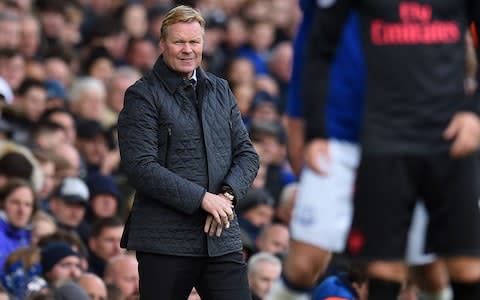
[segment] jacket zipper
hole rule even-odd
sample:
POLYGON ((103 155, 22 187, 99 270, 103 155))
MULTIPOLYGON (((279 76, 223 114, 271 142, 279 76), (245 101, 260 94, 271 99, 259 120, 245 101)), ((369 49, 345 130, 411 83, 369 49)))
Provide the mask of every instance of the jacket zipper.
POLYGON ((166 147, 164 161, 164 167, 168 167, 168 155, 170 143, 171 135, 172 135, 172 131, 171 127, 168 127, 167 130, 167 136, 166 147))

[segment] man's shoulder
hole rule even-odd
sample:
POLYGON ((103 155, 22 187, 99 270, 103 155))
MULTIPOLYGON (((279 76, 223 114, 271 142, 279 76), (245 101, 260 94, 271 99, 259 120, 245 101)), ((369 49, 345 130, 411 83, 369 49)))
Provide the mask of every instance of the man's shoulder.
POLYGON ((199 75, 204 78, 205 82, 209 82, 214 85, 220 85, 218 84, 224 85, 228 85, 228 82, 224 79, 215 74, 204 70, 200 68, 199 71, 199 75))

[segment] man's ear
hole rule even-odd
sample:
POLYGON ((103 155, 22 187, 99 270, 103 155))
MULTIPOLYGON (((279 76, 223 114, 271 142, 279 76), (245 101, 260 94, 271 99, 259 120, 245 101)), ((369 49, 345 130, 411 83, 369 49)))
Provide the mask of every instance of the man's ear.
POLYGON ((161 38, 159 42, 158 46, 160 53, 163 53, 165 47, 164 40, 161 38))

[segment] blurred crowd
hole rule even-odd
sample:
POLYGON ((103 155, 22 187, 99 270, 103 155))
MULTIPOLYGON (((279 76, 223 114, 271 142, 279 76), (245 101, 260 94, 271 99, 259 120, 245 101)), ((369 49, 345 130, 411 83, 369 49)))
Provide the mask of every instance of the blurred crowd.
MULTIPOLYGON (((281 271, 281 261, 287 249, 289 240, 289 223, 297 186, 297 179, 287 160, 285 118, 288 84, 290 80, 294 37, 302 16, 296 0, 199 0, 195 1, 151 0, 0 0, 0 288, 0 299, 138 299, 138 272, 134 253, 128 253, 118 246, 134 192, 122 171, 117 143, 116 126, 118 114, 122 110, 125 90, 151 68, 159 56, 158 44, 162 17, 172 7, 182 3, 198 8, 206 20, 203 68, 228 80, 253 143, 261 158, 261 168, 247 197, 236 208, 242 230, 245 256, 249 264, 249 276, 252 293, 261 300, 281 271)), ((190 300, 200 299, 193 289, 190 300)))

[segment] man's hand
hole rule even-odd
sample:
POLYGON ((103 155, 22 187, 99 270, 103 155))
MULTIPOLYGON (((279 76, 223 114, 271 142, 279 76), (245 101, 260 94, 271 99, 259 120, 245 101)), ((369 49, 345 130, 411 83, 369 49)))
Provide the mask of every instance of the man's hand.
POLYGON ((306 166, 315 172, 321 175, 325 175, 326 171, 323 166, 318 163, 321 158, 324 162, 329 162, 330 160, 328 140, 324 139, 314 139, 307 144, 305 148, 305 152, 304 157, 306 166))
POLYGON ((207 192, 206 193, 201 203, 201 207, 212 216, 214 221, 224 227, 228 228, 231 220, 233 220, 234 215, 233 210, 233 205, 229 199, 222 195, 217 195, 207 192))
POLYGON ((219 238, 223 230, 223 226, 215 221, 212 215, 208 215, 204 226, 204 232, 208 234, 211 236, 215 235, 219 238))
POLYGON ((470 154, 478 149, 480 145, 480 120, 478 116, 471 112, 458 112, 453 117, 444 133, 444 137, 447 141, 454 139, 450 150, 451 157, 457 158, 465 156, 470 154))

